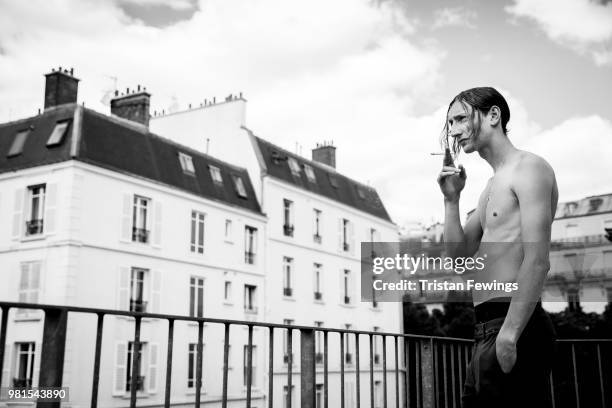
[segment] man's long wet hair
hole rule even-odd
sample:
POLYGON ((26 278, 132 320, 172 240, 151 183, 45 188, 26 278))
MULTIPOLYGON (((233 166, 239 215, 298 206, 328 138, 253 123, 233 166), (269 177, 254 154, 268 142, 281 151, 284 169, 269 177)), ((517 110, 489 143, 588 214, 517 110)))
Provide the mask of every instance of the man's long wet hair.
POLYGON ((441 143, 443 148, 448 146, 455 157, 459 154, 460 148, 457 140, 449 141, 448 113, 453 103, 457 102, 461 103, 466 111, 468 111, 467 104, 472 107, 470 118, 470 125, 471 137, 480 132, 481 122, 481 115, 475 115, 477 111, 482 115, 486 115, 493 106, 497 106, 500 110, 501 114, 501 124, 503 133, 508 135, 507 124, 510 118, 510 109, 504 97, 495 89, 491 87, 477 87, 463 91, 453 98, 449 104, 445 120, 445 124, 441 136, 441 143))

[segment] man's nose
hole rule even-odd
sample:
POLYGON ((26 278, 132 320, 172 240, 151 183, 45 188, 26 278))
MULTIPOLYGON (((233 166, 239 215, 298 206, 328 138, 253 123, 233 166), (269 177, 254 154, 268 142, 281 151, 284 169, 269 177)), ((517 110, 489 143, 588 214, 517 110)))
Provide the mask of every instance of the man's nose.
POLYGON ((453 138, 456 138, 461 136, 461 132, 459 129, 451 127, 449 131, 449 136, 453 138))

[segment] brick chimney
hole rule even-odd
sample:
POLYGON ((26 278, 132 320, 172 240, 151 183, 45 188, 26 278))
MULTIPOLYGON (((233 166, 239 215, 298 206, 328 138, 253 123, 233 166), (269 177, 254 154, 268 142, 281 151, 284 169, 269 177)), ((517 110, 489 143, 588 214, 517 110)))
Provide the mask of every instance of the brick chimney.
POLYGON ((316 148, 312 150, 312 160, 321 163, 325 164, 334 168, 336 167, 336 147, 330 142, 325 142, 321 144, 317 144, 316 148))
POLYGON ((75 103, 77 102, 78 85, 79 80, 73 76, 73 67, 70 70, 59 67, 58 70, 52 69, 50 73, 45 74, 46 79, 45 88, 45 95, 44 106, 45 110, 57 106, 64 104, 75 103))
POLYGON ((138 85, 137 89, 130 92, 129 88, 127 88, 125 94, 115 91, 115 97, 110 101, 111 110, 111 114, 145 125, 147 127, 149 126, 150 112, 150 100, 151 94, 147 93, 145 88, 138 85))

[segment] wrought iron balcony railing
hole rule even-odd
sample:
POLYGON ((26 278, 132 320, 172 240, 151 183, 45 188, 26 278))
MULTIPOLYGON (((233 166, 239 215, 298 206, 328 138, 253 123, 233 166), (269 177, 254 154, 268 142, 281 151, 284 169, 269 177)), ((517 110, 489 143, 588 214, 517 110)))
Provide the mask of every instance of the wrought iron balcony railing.
POLYGON ((316 243, 320 244, 322 242, 322 238, 321 235, 317 234, 314 234, 313 237, 313 241, 316 243))
POLYGON ((322 296, 322 292, 315 291, 314 294, 314 299, 317 300, 322 300, 323 294, 322 296))
POLYGON ((285 237, 286 236, 293 237, 294 230, 294 226, 292 225, 283 225, 283 229, 285 237))
POLYGON ((144 243, 148 243, 149 241, 149 230, 141 228, 135 228, 135 226, 132 230, 132 241, 137 242, 144 243))
POLYGON ((255 262, 255 253, 247 251, 245 253, 245 263, 248 264, 254 264, 255 262))
POLYGON ((43 219, 32 219, 34 220, 26 221, 26 235, 29 236, 33 235, 42 234, 43 233, 43 229, 44 221, 43 219))
MULTIPOLYGON (((253 364, 254 329, 268 336, 266 377, 270 379, 277 377, 280 381, 268 381, 266 389, 261 389, 269 408, 280 405, 281 401, 275 400, 275 388, 286 389, 286 407, 291 408, 292 401, 291 394, 299 387, 300 407, 316 408, 316 383, 323 382, 322 403, 327 406, 330 395, 342 402, 348 396, 345 381, 349 376, 354 378, 353 397, 359 400, 370 397, 370 406, 374 406, 375 377, 382 381, 381 396, 384 407, 432 407, 447 408, 459 406, 461 391, 473 344, 471 340, 461 339, 280 324, 111 310, 68 306, 0 302, 1 317, 0 332, 0 366, 6 366, 5 353, 10 309, 39 309, 45 313, 39 365, 39 387, 61 387, 64 362, 68 316, 72 314, 89 314, 97 317, 97 324, 92 373, 92 385, 89 405, 85 400, 72 402, 97 408, 100 385, 102 350, 105 316, 124 316, 134 320, 133 344, 136 351, 141 344, 141 328, 143 319, 165 321, 167 341, 163 399, 158 404, 168 408, 174 403, 171 385, 177 381, 173 373, 174 330, 176 322, 192 322, 197 324, 197 343, 194 393, 196 406, 200 406, 202 394, 204 324, 222 328, 223 352, 218 357, 220 361, 221 390, 206 390, 220 396, 221 407, 228 406, 228 385, 230 333, 243 333, 235 326, 247 328, 247 343, 245 349, 245 397, 247 407, 251 407, 255 372, 253 364), (285 364, 275 365, 275 351, 279 349, 275 339, 278 332, 285 333, 286 342, 280 353, 285 364), (293 345, 295 331, 299 333, 300 351, 298 358, 299 372, 294 372, 293 345), (322 338, 322 352, 316 352, 317 332, 322 338), (381 354, 374 353, 374 341, 382 343, 381 354), (360 354, 364 350, 369 351, 369 360, 360 354), (367 345, 360 341, 364 338, 368 340, 367 345), (329 363, 334 365, 330 374, 329 363), (331 375, 341 378, 332 380, 331 375)), ((612 339, 598 340, 558 340, 553 370, 550 377, 550 394, 554 406, 605 406, 610 399, 611 372, 607 369, 612 363, 612 339)), ((147 387, 145 378, 136 371, 140 364, 141 353, 131 353, 132 373, 129 378, 130 407, 136 407, 140 390, 147 387)), ((60 408, 60 402, 45 402, 45 407, 60 408)), ((210 359, 205 367, 215 367, 210 359)), ((0 371, 0 384, 6 372, 0 371)), ((159 371, 164 372, 163 365, 158 362, 159 371)))
POLYGON ((287 297, 291 297, 293 295, 293 291, 292 288, 288 287, 284 287, 283 290, 283 295, 287 297))

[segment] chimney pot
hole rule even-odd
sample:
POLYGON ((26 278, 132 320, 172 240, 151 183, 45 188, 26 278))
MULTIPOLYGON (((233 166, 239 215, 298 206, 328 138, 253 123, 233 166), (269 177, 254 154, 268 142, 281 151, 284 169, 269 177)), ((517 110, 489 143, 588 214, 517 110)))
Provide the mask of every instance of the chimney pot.
POLYGON ((141 87, 140 85, 137 85, 137 90, 140 91, 141 87))
POLYGON ((70 75, 73 76, 74 70, 75 69, 71 67, 70 70, 70 75))

